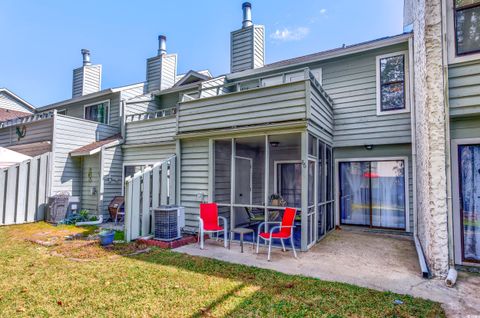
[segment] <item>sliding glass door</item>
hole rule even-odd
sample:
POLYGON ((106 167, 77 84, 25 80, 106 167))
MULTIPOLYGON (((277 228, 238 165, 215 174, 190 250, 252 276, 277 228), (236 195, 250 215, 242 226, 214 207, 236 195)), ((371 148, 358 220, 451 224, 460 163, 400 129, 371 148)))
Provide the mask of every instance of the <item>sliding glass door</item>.
POLYGON ((471 262, 480 262, 480 145, 459 145, 458 150, 460 201, 460 224, 462 261, 471 262))
POLYGON ((386 161, 371 161, 339 162, 339 178, 340 182, 339 187, 340 211, 341 223, 351 225, 361 225, 380 228, 405 229, 406 227, 405 164, 403 160, 390 160, 386 161))

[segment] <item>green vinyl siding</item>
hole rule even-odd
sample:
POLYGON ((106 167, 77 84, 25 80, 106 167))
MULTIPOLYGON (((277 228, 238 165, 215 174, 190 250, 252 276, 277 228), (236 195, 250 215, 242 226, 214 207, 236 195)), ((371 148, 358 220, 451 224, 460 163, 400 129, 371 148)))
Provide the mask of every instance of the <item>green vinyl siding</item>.
POLYGON ((474 116, 476 117, 460 118, 455 118, 451 119, 450 124, 450 138, 453 139, 480 138, 480 116, 474 116))
POLYGON ((452 65, 449 66, 449 99, 450 115, 453 117, 462 116, 469 116, 473 114, 480 114, 480 60, 476 60, 476 61, 452 65))

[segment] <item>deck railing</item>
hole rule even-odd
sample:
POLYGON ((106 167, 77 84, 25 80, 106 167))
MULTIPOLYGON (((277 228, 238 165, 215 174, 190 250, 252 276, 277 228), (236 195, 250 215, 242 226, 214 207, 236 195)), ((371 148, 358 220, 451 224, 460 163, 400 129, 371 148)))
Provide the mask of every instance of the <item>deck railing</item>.
POLYGON ((155 111, 135 114, 126 115, 126 123, 145 120, 152 119, 170 117, 176 115, 177 111, 177 107, 175 106, 173 107, 167 108, 155 111))
POLYGON ((153 231, 152 210, 161 205, 171 205, 176 203, 176 155, 157 163, 141 172, 137 172, 131 177, 125 178, 125 240, 130 241, 142 237, 150 236, 153 231))
MULTIPOLYGON (((309 68, 298 69, 279 73, 271 74, 267 76, 256 77, 243 80, 206 87, 202 87, 198 99, 215 96, 223 95, 236 92, 245 91, 252 89, 271 86, 274 85, 279 85, 293 82, 301 80, 311 80, 313 85, 319 89, 321 93, 329 102, 333 103, 331 99, 322 87, 321 85, 309 68), (280 79, 279 83, 270 84, 266 83, 270 79, 280 79), (299 76, 291 77, 291 75, 298 74, 303 71, 303 76, 299 76)), ((191 100, 198 100, 194 98, 190 98, 187 102, 191 100)))
POLYGON ((38 113, 33 114, 22 117, 21 117, 0 122, 0 128, 3 128, 16 125, 29 123, 31 122, 38 121, 38 120, 51 118, 54 116, 55 110, 50 110, 52 111, 49 111, 38 113))

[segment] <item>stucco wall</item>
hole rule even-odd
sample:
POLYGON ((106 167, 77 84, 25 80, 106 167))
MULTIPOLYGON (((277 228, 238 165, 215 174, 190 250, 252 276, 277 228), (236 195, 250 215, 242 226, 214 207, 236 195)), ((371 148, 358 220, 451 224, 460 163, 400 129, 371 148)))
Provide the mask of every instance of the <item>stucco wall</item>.
POLYGON ((419 0, 413 2, 415 15, 414 17, 415 93, 417 169, 417 193, 418 233, 421 244, 433 275, 438 276, 445 276, 448 269, 448 237, 447 214, 446 156, 445 111, 442 52, 441 0, 419 0))

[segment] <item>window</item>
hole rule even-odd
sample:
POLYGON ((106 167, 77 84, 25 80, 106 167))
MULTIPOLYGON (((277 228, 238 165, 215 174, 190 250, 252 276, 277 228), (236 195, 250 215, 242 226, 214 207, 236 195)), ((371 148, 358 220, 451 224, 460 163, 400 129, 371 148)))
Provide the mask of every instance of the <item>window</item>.
POLYGON ((455 40, 456 55, 462 55, 480 52, 480 0, 452 0, 454 3, 454 18, 455 40))
POLYGON ((407 60, 407 54, 404 52, 378 56, 376 60, 377 76, 377 115, 408 111, 408 104, 406 96, 407 87, 406 82, 407 74, 406 70, 407 60))
POLYGON ((60 109, 62 110, 57 110, 57 114, 62 115, 66 115, 67 114, 67 110, 65 109, 60 109))
POLYGON ((105 101, 98 103, 94 104, 86 105, 84 109, 84 118, 88 120, 95 121, 101 123, 108 124, 109 122, 109 101, 105 101))

